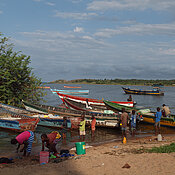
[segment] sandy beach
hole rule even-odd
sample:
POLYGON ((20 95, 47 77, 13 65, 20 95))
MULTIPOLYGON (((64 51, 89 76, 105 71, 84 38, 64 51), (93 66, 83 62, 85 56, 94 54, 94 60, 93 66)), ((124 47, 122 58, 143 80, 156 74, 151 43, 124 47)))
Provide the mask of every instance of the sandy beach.
POLYGON ((155 136, 143 138, 128 139, 126 144, 124 144, 120 141, 116 141, 111 143, 107 143, 102 145, 94 146, 86 149, 86 154, 82 155, 77 155, 74 149, 69 152, 76 155, 69 158, 63 158, 61 163, 54 163, 52 158, 49 163, 44 165, 40 165, 39 161, 39 157, 37 154, 33 153, 30 157, 21 159, 14 159, 14 163, 10 164, 0 164, 0 175, 13 175, 11 174, 19 175, 23 175, 27 174, 34 175, 59 175, 57 174, 66 175, 104 175, 116 175, 120 174, 127 175, 149 175, 147 174, 156 175, 174 174, 175 158, 175 153, 148 153, 144 151, 144 149, 151 148, 155 146, 158 147, 162 145, 167 145, 171 143, 175 142, 175 135, 166 135, 161 143, 157 140, 155 136))

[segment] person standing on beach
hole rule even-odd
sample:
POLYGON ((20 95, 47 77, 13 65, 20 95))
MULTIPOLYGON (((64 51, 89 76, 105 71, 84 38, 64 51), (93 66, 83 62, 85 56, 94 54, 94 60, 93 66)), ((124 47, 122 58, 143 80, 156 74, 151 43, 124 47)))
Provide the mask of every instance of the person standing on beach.
POLYGON ((171 113, 169 107, 164 104, 162 106, 162 113, 163 117, 169 117, 170 113, 171 113))
POLYGON ((130 121, 131 119, 131 135, 134 136, 135 136, 136 128, 136 124, 137 116, 134 109, 133 111, 132 109, 131 117, 130 121))
POLYGON ((24 146, 20 151, 20 152, 24 152, 23 155, 24 156, 26 156, 26 152, 28 157, 29 156, 31 152, 32 146, 32 144, 34 140, 34 133, 32 131, 28 130, 29 131, 25 131, 20 134, 14 139, 11 140, 11 144, 17 144, 18 142, 17 152, 18 154, 18 151, 20 147, 20 146, 24 144, 24 146))
POLYGON ((61 142, 61 135, 58 133, 60 132, 54 131, 49 134, 43 134, 41 135, 42 143, 42 151, 44 151, 44 147, 46 146, 49 150, 50 154, 52 151, 55 156, 57 153, 58 153, 56 147, 57 144, 60 140, 61 142))
POLYGON ((67 118, 65 117, 63 117, 62 131, 63 140, 64 139, 66 139, 66 135, 67 125, 67 118))
POLYGON ((83 113, 81 116, 81 120, 79 126, 79 128, 80 140, 83 141, 85 140, 85 133, 86 135, 85 131, 85 127, 86 123, 85 116, 83 113))
POLYGON ((127 131, 127 126, 129 121, 129 117, 128 113, 125 112, 125 108, 122 108, 121 120, 121 124, 122 136, 122 141, 125 136, 126 138, 127 133, 126 135, 127 131))
POLYGON ((155 135, 160 134, 160 122, 162 114, 162 112, 161 112, 159 107, 157 107, 157 111, 155 115, 155 135))
POLYGON ((95 133, 95 131, 96 119, 93 113, 92 117, 91 126, 91 135, 92 139, 94 139, 95 133))

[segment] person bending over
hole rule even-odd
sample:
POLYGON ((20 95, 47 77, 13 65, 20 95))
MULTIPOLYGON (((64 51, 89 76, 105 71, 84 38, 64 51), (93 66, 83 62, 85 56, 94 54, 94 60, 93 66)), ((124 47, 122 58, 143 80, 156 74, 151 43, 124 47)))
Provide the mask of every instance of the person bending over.
POLYGON ((60 140, 61 142, 61 135, 58 133, 60 132, 54 131, 49 134, 43 134, 41 135, 42 143, 42 151, 44 151, 45 145, 49 150, 49 152, 53 152, 53 154, 57 154, 58 153, 56 147, 57 144, 60 140))
POLYGON ((24 146, 21 150, 20 148, 20 152, 24 152, 23 155, 24 156, 26 156, 26 152, 28 157, 29 156, 31 152, 32 146, 32 144, 34 140, 34 133, 32 131, 28 130, 29 131, 25 131, 20 134, 15 138, 11 140, 11 144, 17 144, 18 142, 17 152, 18 154, 18 151, 21 145, 25 145, 24 146))

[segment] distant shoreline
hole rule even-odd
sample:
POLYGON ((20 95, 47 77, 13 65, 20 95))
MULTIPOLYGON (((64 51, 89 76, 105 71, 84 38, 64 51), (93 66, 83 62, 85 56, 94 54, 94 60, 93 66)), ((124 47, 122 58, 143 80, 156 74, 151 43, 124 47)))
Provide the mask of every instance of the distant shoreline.
POLYGON ((68 80, 70 81, 64 80, 57 80, 50 82, 44 82, 47 84, 73 84, 71 85, 79 84, 83 84, 100 85, 113 85, 130 86, 149 86, 158 85, 174 87, 175 85, 175 80, 150 80, 132 79, 124 79, 126 80, 120 79, 109 80, 107 79, 102 80, 100 79, 76 79, 74 80, 68 80))

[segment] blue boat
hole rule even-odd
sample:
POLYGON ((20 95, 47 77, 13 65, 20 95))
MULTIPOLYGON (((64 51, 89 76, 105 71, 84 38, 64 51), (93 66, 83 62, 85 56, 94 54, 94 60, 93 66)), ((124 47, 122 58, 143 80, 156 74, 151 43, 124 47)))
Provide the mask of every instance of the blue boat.
POLYGON ((130 94, 143 95, 164 95, 164 92, 159 89, 148 90, 134 89, 133 89, 122 87, 122 88, 126 94, 130 94))

